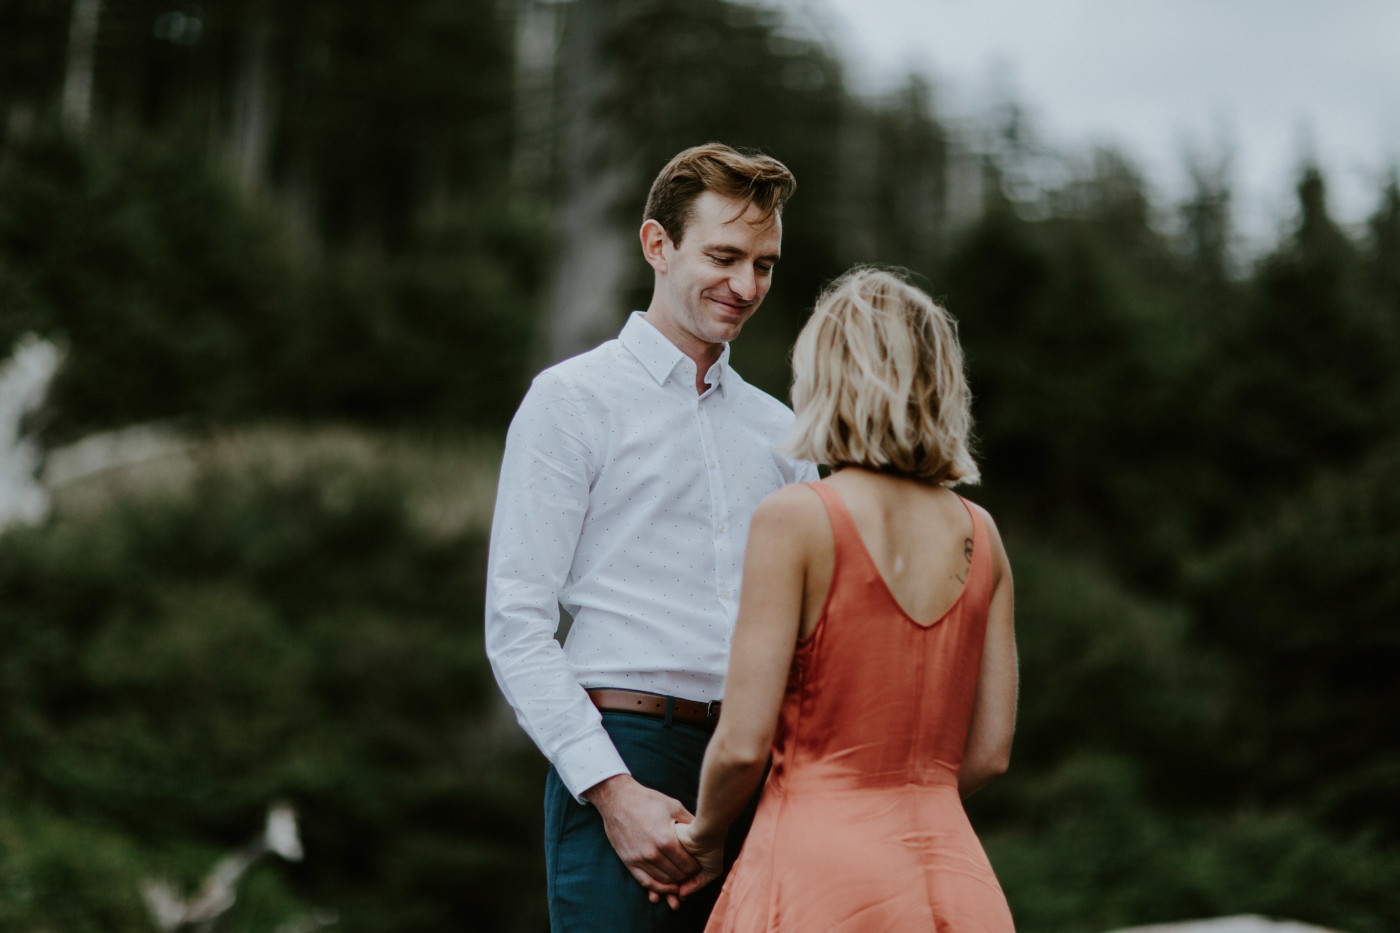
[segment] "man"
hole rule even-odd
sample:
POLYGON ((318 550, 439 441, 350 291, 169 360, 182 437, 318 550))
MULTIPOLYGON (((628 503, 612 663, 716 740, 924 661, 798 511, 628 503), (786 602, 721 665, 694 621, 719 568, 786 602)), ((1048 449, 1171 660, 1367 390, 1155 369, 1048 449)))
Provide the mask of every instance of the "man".
POLYGON ((815 468, 775 452, 793 420, 786 406, 744 382, 728 364, 729 345, 766 296, 781 249, 781 208, 796 186, 788 169, 774 159, 712 144, 686 150, 670 161, 651 186, 640 234, 643 255, 654 271, 654 290, 647 311, 633 313, 618 338, 540 373, 523 400, 508 434, 492 530, 486 602, 486 646, 498 682, 522 725, 552 764, 546 787, 546 855, 551 924, 554 931, 700 930, 719 886, 712 886, 670 911, 680 887, 699 867, 676 840, 671 821, 691 819, 702 758, 721 699, 750 514, 761 499, 785 483, 817 478, 815 468), (561 602, 574 622, 562 649, 555 639, 561 602))

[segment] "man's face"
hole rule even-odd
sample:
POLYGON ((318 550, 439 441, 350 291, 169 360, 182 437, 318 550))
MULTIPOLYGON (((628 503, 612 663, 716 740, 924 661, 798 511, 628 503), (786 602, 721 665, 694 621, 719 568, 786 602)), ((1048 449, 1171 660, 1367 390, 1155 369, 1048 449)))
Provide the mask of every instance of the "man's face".
POLYGON ((684 351, 702 352, 734 339, 767 294, 781 247, 781 222, 777 214, 761 224, 750 223, 761 214, 752 204, 740 215, 742 203, 708 191, 697 197, 679 247, 653 221, 643 228, 643 244, 648 260, 657 272, 656 290, 646 318, 684 351))

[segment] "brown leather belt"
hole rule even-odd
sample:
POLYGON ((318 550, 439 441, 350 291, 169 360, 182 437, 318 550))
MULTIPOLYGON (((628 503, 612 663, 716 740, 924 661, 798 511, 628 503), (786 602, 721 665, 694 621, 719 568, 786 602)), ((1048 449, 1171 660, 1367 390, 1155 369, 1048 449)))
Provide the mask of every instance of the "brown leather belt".
POLYGON ((664 719, 668 714, 667 705, 671 704, 669 714, 672 720, 713 729, 718 722, 721 706, 721 701, 702 702, 671 697, 652 693, 622 689, 594 688, 586 691, 592 701, 599 710, 638 713, 664 719))

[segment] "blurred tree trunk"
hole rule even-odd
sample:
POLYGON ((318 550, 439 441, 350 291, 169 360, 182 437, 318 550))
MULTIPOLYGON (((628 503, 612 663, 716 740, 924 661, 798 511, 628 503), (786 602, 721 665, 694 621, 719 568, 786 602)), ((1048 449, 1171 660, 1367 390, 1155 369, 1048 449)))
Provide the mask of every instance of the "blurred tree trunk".
POLYGON ((577 0, 568 7, 559 63, 559 170, 560 196, 556 242, 545 300, 544 333, 539 352, 546 364, 574 355, 616 334, 627 308, 622 307, 629 266, 636 248, 633 231, 620 212, 623 198, 641 200, 635 154, 629 151, 625 131, 600 105, 616 73, 605 52, 605 43, 616 16, 617 0, 577 0))
POLYGON ((259 3, 251 11, 242 41, 237 73, 235 77, 231 148, 239 181, 246 192, 260 187, 266 178, 271 139, 272 114, 272 94, 269 70, 271 35, 271 18, 266 4, 259 3))
POLYGON ((68 55, 63 89, 62 106, 63 118, 70 128, 78 132, 84 132, 90 120, 96 42, 100 18, 101 0, 73 0, 70 23, 68 55))
POLYGON ((949 209, 954 154, 959 147, 935 111, 933 87, 924 78, 910 77, 903 87, 863 108, 855 108, 848 119, 851 129, 840 134, 843 219, 837 232, 841 252, 861 260, 894 263, 926 275, 933 270, 944 249, 950 228, 949 209))
POLYGON ((515 138, 511 162, 512 182, 516 189, 528 196, 539 197, 544 194, 550 175, 556 111, 554 88, 560 36, 561 8, 559 4, 537 0, 520 0, 517 8, 515 46, 515 138))

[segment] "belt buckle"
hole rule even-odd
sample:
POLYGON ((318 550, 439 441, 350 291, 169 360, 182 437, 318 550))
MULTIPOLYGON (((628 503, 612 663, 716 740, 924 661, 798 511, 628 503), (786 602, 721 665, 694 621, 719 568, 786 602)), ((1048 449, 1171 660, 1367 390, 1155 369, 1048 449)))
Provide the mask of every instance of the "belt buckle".
POLYGON ((718 717, 718 711, 721 701, 719 700, 711 700, 706 703, 705 708, 705 720, 708 725, 718 717))

